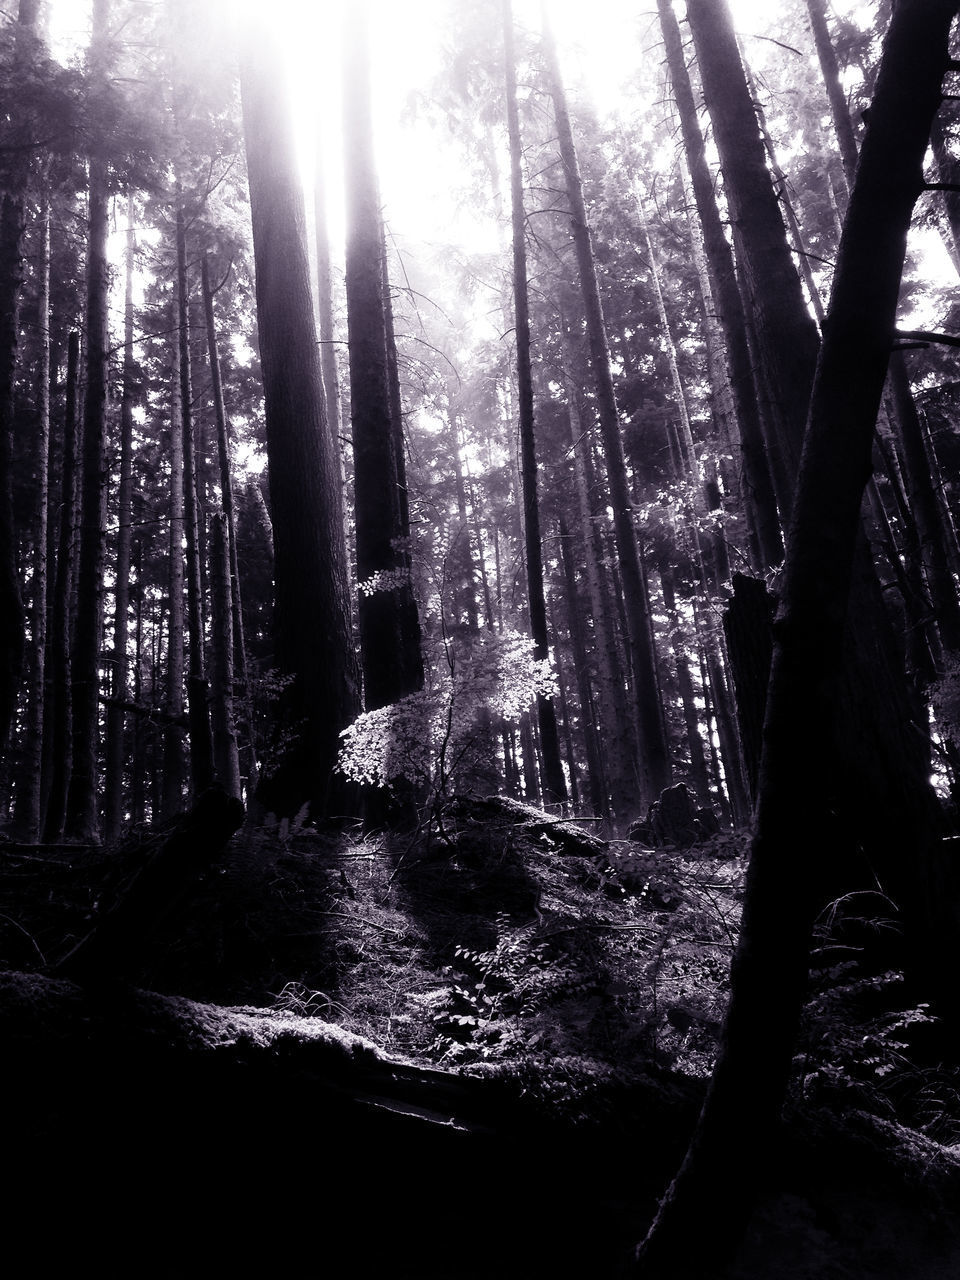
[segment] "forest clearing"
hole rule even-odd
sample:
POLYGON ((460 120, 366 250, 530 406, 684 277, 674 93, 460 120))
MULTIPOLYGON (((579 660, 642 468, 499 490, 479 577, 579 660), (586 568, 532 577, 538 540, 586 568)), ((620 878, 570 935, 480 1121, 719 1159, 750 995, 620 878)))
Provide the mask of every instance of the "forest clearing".
POLYGON ((660 0, 648 9, 598 0, 596 20, 560 0, 425 0, 400 14, 383 0, 319 7, 120 0, 14 0, 0 17, 0 1016, 8 1074, 6 1262, 12 1275, 519 1277, 683 1280, 945 1280, 960 1274, 960 573, 957 349, 960 345, 960 0, 660 0))

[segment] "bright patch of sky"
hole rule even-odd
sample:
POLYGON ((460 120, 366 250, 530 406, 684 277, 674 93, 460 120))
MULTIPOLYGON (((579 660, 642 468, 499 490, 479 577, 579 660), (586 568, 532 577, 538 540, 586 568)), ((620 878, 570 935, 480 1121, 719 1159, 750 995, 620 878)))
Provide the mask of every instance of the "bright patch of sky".
MULTIPOLYGON (((469 251, 495 251, 503 233, 477 202, 465 197, 466 180, 459 153, 442 129, 429 127, 411 108, 414 93, 428 91, 449 58, 449 15, 470 12, 445 0, 420 0, 400 6, 393 0, 370 0, 375 120, 381 184, 388 223, 397 243, 412 252, 414 243, 455 244, 469 251)), ((663 59, 654 5, 618 0, 544 0, 556 35, 564 74, 572 93, 586 96, 602 118, 635 111, 637 102, 662 97, 663 59)), ((283 39, 290 70, 285 88, 292 100, 305 184, 311 186, 318 132, 322 138, 328 182, 332 242, 342 244, 343 214, 339 183, 343 160, 340 148, 339 3, 304 0, 273 0, 268 10, 273 27, 283 39)), ((735 21, 749 54, 760 63, 779 54, 771 39, 787 8, 776 0, 730 0, 735 21)), ((51 36, 60 57, 86 45, 90 0, 50 0, 51 36)), ((541 0, 514 0, 515 23, 537 33, 541 23, 541 0)), ((938 276, 951 269, 935 232, 916 241, 938 276)), ((871 18, 871 7, 860 0, 834 0, 833 9, 865 25, 871 18)), ((242 20, 245 10, 264 16, 263 0, 210 0, 242 20)), ((787 146, 780 160, 789 168, 790 153, 787 146)))

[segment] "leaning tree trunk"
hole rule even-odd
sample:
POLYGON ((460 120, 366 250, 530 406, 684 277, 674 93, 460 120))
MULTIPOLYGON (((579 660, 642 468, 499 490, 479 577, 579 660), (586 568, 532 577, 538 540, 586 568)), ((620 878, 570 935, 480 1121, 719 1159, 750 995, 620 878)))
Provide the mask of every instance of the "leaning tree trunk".
POLYGON ((843 236, 813 394, 790 532, 766 719, 756 830, 749 861, 741 935, 733 966, 731 997, 715 1072, 690 1150, 638 1255, 643 1279, 710 1274, 734 1246, 769 1165, 771 1141, 786 1091, 806 985, 810 934, 830 862, 843 838, 830 803, 840 765, 836 742, 837 698, 842 676, 845 622, 852 589, 862 495, 872 472, 871 447, 894 331, 899 288, 913 204, 923 188, 922 163, 949 59, 948 38, 958 0, 899 0, 889 30, 843 236))
POLYGON ((653 802, 670 782, 670 766, 663 713, 659 693, 647 585, 634 525, 608 344, 576 150, 552 35, 547 28, 543 34, 550 92, 552 96, 586 324, 598 415, 602 436, 627 621, 627 633, 640 743, 640 767, 639 807, 653 802))
MULTIPOLYGON (((517 88, 511 0, 503 0, 503 22, 507 117, 510 153, 513 266, 521 479, 525 558, 531 631, 536 661, 548 659, 549 650, 538 490, 531 360, 521 143, 517 102, 517 88)), ((568 796, 561 760, 556 715, 552 700, 540 694, 537 698, 537 713, 543 759, 542 787, 544 804, 563 804, 568 796)))
POLYGON ((336 494, 340 476, 330 446, 313 314, 302 195, 296 169, 288 110, 281 91, 283 68, 266 22, 253 23, 246 33, 241 71, 244 129, 253 232, 259 336, 265 401, 267 447, 274 544, 276 662, 290 682, 282 698, 281 727, 288 733, 272 776, 261 781, 259 794, 268 811, 292 817, 307 803, 315 815, 337 813, 348 796, 334 771, 342 732, 359 711, 358 678, 350 624, 345 543, 336 494))
POLYGON ((766 446, 778 504, 784 525, 788 522, 818 344, 817 330, 804 302, 800 280, 790 254, 780 208, 767 166, 764 146, 742 65, 727 0, 687 0, 687 14, 697 52, 702 84, 719 152, 746 310, 753 323, 767 428, 766 446))
POLYGON ((777 507, 770 475, 758 398, 755 390, 745 316, 732 254, 717 207, 714 183, 705 155, 705 146, 686 63, 680 31, 671 0, 658 0, 658 8, 668 64, 703 240, 726 349, 731 388, 741 440, 747 501, 752 513, 760 552, 766 566, 778 565, 783 555, 777 507))

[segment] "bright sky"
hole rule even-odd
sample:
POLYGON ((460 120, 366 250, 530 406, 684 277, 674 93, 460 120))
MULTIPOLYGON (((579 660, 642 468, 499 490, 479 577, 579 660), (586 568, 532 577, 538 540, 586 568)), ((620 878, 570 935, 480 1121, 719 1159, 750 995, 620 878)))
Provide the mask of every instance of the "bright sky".
MULTIPOLYGON (((401 5, 392 0, 371 0, 375 95, 381 180, 388 216, 396 234, 427 239, 476 239, 481 233, 464 210, 451 216, 451 193, 458 176, 450 172, 435 134, 404 125, 403 114, 411 89, 428 85, 440 69, 440 37, 447 0, 417 0, 401 5)), ((634 0, 567 0, 546 0, 569 83, 581 83, 602 116, 616 109, 624 85, 630 78, 660 76, 654 4, 637 5, 634 0)), ((305 173, 312 164, 317 112, 324 118, 331 186, 341 164, 338 146, 339 92, 338 60, 340 4, 329 0, 270 0, 269 13, 287 31, 291 74, 288 88, 294 100, 305 173)), ((86 43, 91 0, 50 0, 51 30, 55 50, 63 56, 86 43)), ((777 0, 730 0, 738 27, 745 34, 765 31, 784 8, 777 0)), ((514 0, 515 21, 536 31, 540 25, 541 0, 514 0)), ((218 0, 239 15, 246 7, 263 15, 263 0, 218 0)), ((335 199, 330 210, 335 234, 343 216, 335 199)), ((862 7, 862 0, 840 0, 843 9, 862 7)))

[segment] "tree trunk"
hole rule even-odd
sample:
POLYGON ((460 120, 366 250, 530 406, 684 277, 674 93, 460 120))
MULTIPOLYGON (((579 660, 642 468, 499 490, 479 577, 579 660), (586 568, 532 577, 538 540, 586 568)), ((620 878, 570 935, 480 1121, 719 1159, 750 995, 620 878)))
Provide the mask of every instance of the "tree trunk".
POLYGON ((552 34, 545 29, 544 40, 549 88, 553 102, 589 345, 599 421, 603 443, 627 620, 627 633, 640 744, 640 783, 637 807, 646 808, 670 782, 670 768, 663 715, 659 694, 647 586, 634 526, 607 338, 576 152, 552 34))
POLYGON ((168 820, 182 811, 185 774, 185 736, 182 721, 184 706, 184 594, 185 579, 184 548, 185 517, 182 412, 182 395, 180 383, 180 343, 177 334, 170 345, 171 368, 169 440, 170 453, 168 571, 168 624, 165 711, 168 718, 163 733, 162 817, 168 820))
POLYGON ((71 627, 77 527, 77 394, 80 352, 79 332, 71 331, 68 338, 68 347, 61 475, 59 526, 52 610, 50 621, 49 686, 44 734, 45 742, 49 739, 51 767, 42 832, 44 842, 56 842, 61 838, 65 819, 71 760, 71 694, 70 671, 71 627))
MULTIPOLYGON (((398 549, 401 563, 410 577, 412 570, 409 497, 406 472, 405 440, 401 386, 387 254, 386 229, 381 216, 380 222, 381 244, 381 274, 392 441, 396 474, 399 515, 398 549)), ((413 591, 412 576, 409 582, 400 587, 400 636, 405 685, 412 690, 423 689, 424 671, 418 606, 413 591)))
MULTIPOLYGON (((17 541, 14 523, 12 473, 13 449, 13 421, 21 288, 24 274, 23 243, 25 220, 25 197, 29 176, 29 151, 25 149, 12 165, 0 202, 0 753, 4 753, 16 708, 24 650, 24 617, 17 563, 17 541)), ((15 41, 15 58, 18 63, 29 55, 37 18, 37 0, 20 0, 15 41)))
MULTIPOLYGON (((691 1147, 638 1256, 643 1280, 708 1274, 730 1254, 768 1169, 771 1143, 785 1095, 805 992, 810 934, 841 836, 832 808, 842 763, 836 744, 837 702, 843 667, 845 618, 851 597, 862 494, 871 473, 871 443, 895 327, 895 313, 912 207, 922 188, 923 158, 949 60, 948 39, 957 0, 900 0, 893 13, 845 226, 812 402, 790 532, 765 726, 756 832, 751 850, 740 938, 718 1062, 691 1147)), ((942 929, 955 900, 951 898, 939 922, 942 929)))
POLYGON ((201 283, 207 339, 207 347, 216 429, 220 492, 228 557, 231 619, 230 627, 233 643, 230 665, 232 669, 231 695, 234 683, 239 692, 241 713, 237 721, 243 727, 245 744, 240 761, 242 773, 247 778, 247 795, 252 795, 256 787, 257 766, 253 745, 252 715, 245 639, 243 629, 240 577, 238 563, 232 467, 229 452, 229 431, 224 402, 213 301, 214 293, 210 280, 208 255, 204 253, 201 259, 201 283))
MULTIPOLYGON (((98 840, 98 770, 100 651, 102 631, 107 481, 105 445, 108 369, 108 313, 109 267, 107 253, 109 190, 108 164, 101 154, 92 154, 88 166, 88 209, 86 319, 86 377, 82 432, 80 487, 80 527, 76 612, 71 670, 72 704, 72 764, 65 829, 70 838, 88 842, 98 840)), ((94 0, 90 56, 91 73, 99 80, 106 76, 109 0, 94 0)))
POLYGON ((827 23, 825 0, 805 0, 814 41, 835 128, 845 177, 848 188, 852 187, 858 159, 858 146, 846 96, 840 79, 838 63, 827 23))
POLYGON ((38 478, 33 521, 33 569, 30 586, 30 641, 27 670, 27 693, 15 809, 15 828, 19 839, 32 843, 39 841, 42 816, 42 786, 44 709, 46 688, 45 667, 47 641, 48 579, 48 534, 50 435, 50 217, 49 196, 45 191, 40 215, 41 245, 37 266, 38 298, 39 359, 35 377, 36 393, 36 434, 33 442, 35 474, 38 478))
MULTIPOLYGON (((585 613, 576 581, 572 552, 572 538, 561 515, 560 522, 560 555, 564 573, 565 589, 564 597, 580 706, 580 717, 586 755, 590 801, 595 815, 609 822, 611 815, 603 753, 600 748, 600 737, 596 723, 594 705, 583 625, 585 613)), ((607 753, 611 757, 615 756, 615 748, 607 753)))
MULTIPOLYGON (((502 0, 507 120, 510 152, 514 306, 519 420, 520 463, 526 575, 531 632, 536 660, 543 661, 549 657, 549 649, 539 504, 531 360, 521 142, 519 125, 512 6, 511 0, 502 0)), ((560 805, 567 801, 567 789, 561 761, 556 715, 552 701, 541 694, 537 696, 537 712, 544 766, 542 778, 544 804, 560 805)))
POLYGON ((274 774, 260 783, 260 795, 268 811, 292 817, 308 802, 314 815, 338 813, 348 793, 334 771, 341 733, 359 711, 358 680, 350 623, 345 542, 335 493, 340 479, 330 446, 313 315, 306 248, 303 201, 294 160, 288 111, 281 90, 283 75, 271 32, 263 22, 251 24, 245 38, 241 74, 245 140, 253 232, 259 336, 265 401, 267 445, 274 542, 276 660, 282 674, 291 679, 282 706, 284 725, 296 738, 286 743, 274 774))
POLYGON ((213 746, 210 726, 208 686, 205 673, 203 604, 204 596, 201 568, 200 528, 197 452, 195 446, 189 327, 189 309, 185 222, 182 199, 178 182, 176 220, 177 296, 177 324, 184 474, 184 520, 186 539, 188 658, 188 715, 192 788, 194 801, 212 785, 214 774, 213 746))
POLYGON ((717 208, 713 179, 706 160, 704 143, 686 64, 680 32, 671 0, 657 0, 673 91, 681 124, 682 135, 721 326, 725 340, 730 381, 743 454, 745 495, 753 514, 753 521, 764 565, 773 566, 782 560, 780 525, 769 468, 758 396, 755 388, 745 315, 732 255, 717 208))
POLYGON ((240 768, 234 710, 234 650, 233 621, 227 517, 224 513, 215 513, 211 518, 210 563, 211 599, 213 630, 211 657, 212 679, 212 727, 215 775, 219 786, 230 796, 241 798, 240 768))
POLYGON ((133 202, 130 198, 127 211, 128 221, 125 268, 124 339, 123 379, 120 418, 120 469, 117 504, 118 514, 118 530, 114 588, 113 659, 110 688, 111 700, 106 719, 104 807, 104 835, 108 843, 117 840, 122 825, 125 746, 124 739, 125 714, 123 704, 127 701, 130 576, 132 537, 132 480, 134 376, 133 340, 134 323, 133 300, 134 250, 133 202))
POLYGON ((397 440, 401 425, 393 421, 398 409, 391 396, 383 282, 382 227, 373 158, 366 6, 353 8, 346 26, 346 65, 344 119, 346 137, 348 225, 346 276, 354 469, 355 522, 360 634, 364 684, 364 706, 367 711, 389 705, 422 686, 422 662, 418 671, 408 664, 404 633, 404 610, 412 595, 403 528, 397 440))
POLYGON ((780 209, 767 167, 763 141, 739 54, 727 0, 688 0, 687 17, 694 37, 705 98, 714 127, 747 312, 751 315, 768 424, 766 443, 771 472, 783 523, 787 524, 793 496, 805 419, 818 347, 818 335, 803 298, 800 279, 790 253, 780 209))

